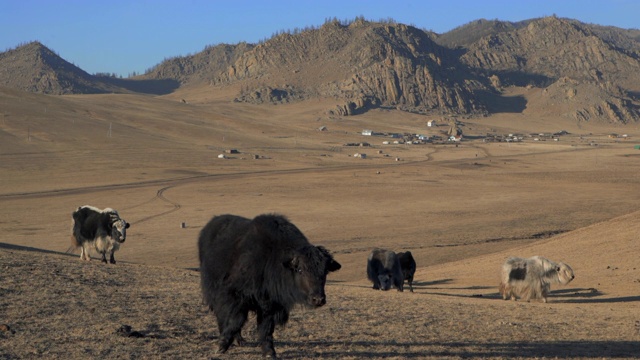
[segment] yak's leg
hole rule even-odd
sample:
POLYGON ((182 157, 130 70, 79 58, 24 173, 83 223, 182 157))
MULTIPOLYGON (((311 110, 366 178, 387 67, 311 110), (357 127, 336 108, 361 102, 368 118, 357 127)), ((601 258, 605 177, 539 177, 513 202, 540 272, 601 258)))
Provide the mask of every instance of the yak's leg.
POLYGON ((237 345, 240 346, 244 346, 246 342, 245 341, 241 334, 241 329, 235 336, 235 340, 237 345))
POLYGON ((403 292, 404 286, 404 278, 400 277, 402 278, 400 278, 396 280, 394 285, 396 286, 398 292, 403 292))
POLYGON ((116 251, 112 250, 111 250, 110 254, 110 258, 109 262, 112 264, 116 264, 116 262, 114 256, 114 252, 116 251))
POLYGON ((413 279, 413 277, 409 277, 408 282, 410 290, 410 292, 414 292, 412 285, 413 279))
POLYGON ((101 261, 106 264, 107 262, 106 256, 106 252, 102 252, 102 259, 101 261))
POLYGON ((225 353, 231 345, 234 339, 240 344, 245 343, 241 335, 241 330, 248 316, 248 311, 244 310, 230 310, 227 308, 223 310, 215 312, 218 320, 218 324, 220 335, 218 353, 225 353))
POLYGON ((376 290, 377 290, 381 289, 379 281, 374 281, 373 284, 372 288, 376 290))
MULTIPOLYGON (((276 358, 276 354, 273 341, 273 333, 275 329, 276 317, 274 311, 269 311, 257 310, 257 317, 258 333, 260 345, 262 349, 263 357, 267 357, 276 358)), ((286 322, 286 313, 279 314, 284 318, 284 322, 286 322)))
POLYGON ((544 285, 541 291, 541 295, 542 301, 543 303, 547 303, 547 297, 549 293, 550 289, 550 286, 547 284, 544 285))
POLYGON ((89 249, 87 248, 86 243, 83 243, 80 256, 82 260, 89 261, 91 260, 89 253, 89 249))

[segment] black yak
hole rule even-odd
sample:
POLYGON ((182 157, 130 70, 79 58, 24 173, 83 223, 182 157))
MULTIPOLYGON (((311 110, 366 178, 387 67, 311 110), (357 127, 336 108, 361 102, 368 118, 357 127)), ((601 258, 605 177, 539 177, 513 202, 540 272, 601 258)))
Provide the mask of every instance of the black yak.
POLYGON ((392 287, 394 287, 401 292, 403 291, 404 278, 399 260, 395 252, 389 250, 379 249, 373 249, 369 256, 367 263, 367 274, 368 278, 373 284, 373 289, 388 290, 392 287))
POLYGON ((88 205, 77 208, 72 214, 73 223, 72 232, 72 245, 76 247, 82 247, 81 251, 80 258, 84 260, 90 260, 89 250, 92 244, 95 248, 102 256, 102 261, 107 264, 106 253, 110 253, 110 264, 116 264, 114 253, 126 239, 126 230, 131 226, 125 220, 121 219, 117 211, 110 208, 106 208, 102 210, 88 205))
POLYGON ((405 251, 407 252, 402 252, 396 253, 400 263, 403 275, 404 280, 408 281, 410 292, 413 292, 413 286, 412 288, 413 279, 416 269, 416 263, 410 251, 405 251))
POLYGON ((241 331, 250 310, 257 314, 257 329, 263 356, 276 357, 273 341, 273 333, 276 325, 284 325, 288 320, 290 310, 297 304, 304 304, 310 307, 320 307, 326 303, 325 288, 327 273, 339 270, 341 266, 324 247, 311 245, 301 231, 283 215, 267 214, 250 219, 233 215, 222 215, 212 218, 200 233, 198 243, 202 293, 205 304, 215 313, 220 334, 218 352, 225 353, 235 339, 241 346, 243 342, 241 331))

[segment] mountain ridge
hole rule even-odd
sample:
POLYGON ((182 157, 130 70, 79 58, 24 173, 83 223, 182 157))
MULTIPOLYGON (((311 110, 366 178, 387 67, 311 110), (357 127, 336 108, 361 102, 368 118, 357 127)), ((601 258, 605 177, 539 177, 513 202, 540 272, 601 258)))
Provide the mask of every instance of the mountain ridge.
MULTIPOLYGON (((155 94, 167 94, 186 87, 209 87, 212 93, 218 88, 233 86, 240 89, 233 100, 238 102, 278 104, 320 98, 335 98, 335 107, 326 110, 330 116, 346 116, 365 112, 373 108, 390 108, 421 114, 465 116, 486 116, 505 106, 504 89, 510 87, 534 87, 546 92, 557 92, 558 82, 576 85, 565 90, 563 116, 582 121, 603 121, 609 123, 638 123, 640 117, 640 30, 607 27, 552 16, 515 22, 481 19, 456 28, 445 34, 438 34, 393 21, 371 22, 359 17, 349 23, 330 19, 320 27, 278 34, 256 45, 245 43, 209 46, 197 54, 166 59, 142 75, 127 79, 90 75, 64 60, 36 41, 0 54, 0 85, 44 94, 113 93, 137 92, 155 94)), ((541 97, 542 104, 529 104, 533 107, 546 108, 548 99, 541 97)))

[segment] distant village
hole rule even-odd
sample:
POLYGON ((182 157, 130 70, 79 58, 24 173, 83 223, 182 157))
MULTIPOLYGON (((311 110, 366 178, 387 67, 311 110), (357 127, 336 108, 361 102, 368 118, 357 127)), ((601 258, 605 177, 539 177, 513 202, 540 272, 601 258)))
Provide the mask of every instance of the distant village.
MULTIPOLYGON (((365 129, 361 131, 360 135, 367 137, 376 137, 383 138, 381 145, 410 145, 433 144, 457 144, 465 139, 459 123, 443 121, 439 126, 435 120, 430 120, 427 124, 428 128, 443 127, 448 127, 448 130, 437 130, 440 134, 430 134, 404 133, 376 131, 369 129, 365 129)), ((485 143, 513 143, 522 142, 526 140, 543 142, 548 141, 558 141, 564 136, 572 134, 564 130, 558 132, 548 133, 531 133, 527 134, 511 133, 507 134, 487 133, 484 135, 478 135, 468 136, 466 139, 475 141, 480 140, 485 143)), ((224 159, 233 159, 235 155, 241 153, 236 149, 226 149, 223 153, 219 154, 217 158, 224 159)), ((372 143, 365 141, 355 142, 344 143, 343 146, 348 147, 372 147, 372 143)), ((607 137, 613 140, 629 140, 628 134, 608 134, 607 137)), ((250 154, 251 159, 268 159, 268 157, 255 154, 250 154)), ((360 158, 367 158, 366 153, 356 153, 353 157, 360 158)), ((322 126, 317 129, 319 131, 328 131, 327 126, 322 126)), ((593 141, 589 141, 588 145, 593 146, 599 145, 593 141)), ((378 153, 388 157, 382 150, 378 150, 378 153)), ((634 148, 640 150, 640 145, 635 145, 634 148)), ((579 140, 587 140, 580 136, 579 140)), ((247 157, 239 157, 243 160, 247 157)))
MULTIPOLYGON (((391 140, 383 140, 382 145, 415 144, 437 144, 456 143, 462 141, 465 137, 460 127, 455 124, 443 124, 448 127, 448 131, 440 131, 441 135, 414 134, 408 133, 378 132, 368 129, 364 129, 360 134, 364 136, 371 136, 389 138, 391 140)), ((563 136, 570 135, 568 131, 563 130, 551 133, 531 133, 527 134, 513 133, 506 134, 488 133, 484 135, 476 135, 466 138, 470 140, 480 140, 485 143, 500 142, 504 142, 508 143, 515 142, 521 142, 525 140, 536 141, 559 141, 563 136)), ((619 139, 626 140, 629 138, 627 134, 607 134, 608 139, 619 139)), ((351 143, 343 144, 346 146, 371 146, 365 142, 360 143, 351 143)), ((427 125, 429 127, 437 127, 435 120, 430 120, 427 125)), ((583 139, 581 135, 580 139, 583 139)))

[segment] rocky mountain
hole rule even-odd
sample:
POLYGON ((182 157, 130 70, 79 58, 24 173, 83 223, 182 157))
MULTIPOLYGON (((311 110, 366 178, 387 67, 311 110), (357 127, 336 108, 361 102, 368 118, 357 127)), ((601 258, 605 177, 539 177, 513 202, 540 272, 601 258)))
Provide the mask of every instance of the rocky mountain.
POLYGON ((606 36, 602 27, 595 27, 570 20, 553 17, 548 17, 533 21, 509 31, 497 31, 481 38, 467 46, 460 59, 462 63, 485 74, 497 89, 506 86, 531 86, 544 88, 545 92, 558 93, 558 88, 562 88, 565 95, 556 100, 576 103, 568 114, 579 120, 602 118, 614 122, 638 121, 640 117, 640 99, 638 95, 640 79, 640 54, 637 50, 638 42, 620 32, 614 37, 612 31, 606 36))
POLYGON ((254 45, 246 43, 241 43, 236 45, 231 45, 225 44, 214 46, 209 46, 203 51, 194 55, 176 57, 168 59, 157 65, 140 77, 142 79, 173 79, 178 81, 182 84, 197 81, 208 81, 223 72, 236 61, 244 53, 252 49, 254 45))
POLYGON ((39 42, 32 42, 0 54, 0 85, 36 93, 54 94, 93 93, 121 92, 124 90, 99 81, 95 77, 66 61, 39 42))
POLYGON ((450 48, 467 47, 486 36, 494 35, 505 32, 513 31, 526 25, 531 20, 514 23, 506 21, 479 19, 455 28, 445 33, 440 35, 436 38, 436 42, 442 45, 450 48))
POLYGON ((0 53, 0 86, 23 90, 28 92, 57 95, 72 94, 125 93, 134 92, 156 94, 167 93, 178 88, 178 82, 172 79, 146 80, 121 79, 110 76, 99 76, 89 74, 73 64, 68 62, 39 42, 34 41, 7 51, 0 53))
POLYGON ((265 101, 264 84, 271 86, 266 93, 269 101, 287 101, 318 96, 342 99, 343 103, 336 107, 335 112, 342 116, 363 111, 371 107, 391 107, 413 112, 470 113, 479 113, 484 110, 474 97, 473 88, 469 83, 474 81, 474 76, 461 66, 451 52, 434 42, 431 34, 412 27, 400 24, 372 23, 362 20, 357 20, 347 25, 334 21, 325 23, 322 27, 299 34, 281 34, 243 54, 227 71, 213 81, 220 85, 242 81, 247 85, 238 100, 256 102, 265 101))
POLYGON ((336 105, 327 113, 341 116, 356 114, 377 107, 392 108, 416 113, 482 115, 508 107, 499 104, 508 100, 505 91, 511 87, 540 88, 546 96, 536 98, 542 104, 529 104, 525 107, 551 108, 543 104, 547 101, 563 105, 561 114, 582 121, 599 120, 609 122, 627 123, 640 121, 640 31, 601 26, 553 16, 512 23, 495 20, 477 20, 444 34, 437 34, 394 22, 370 22, 358 17, 349 23, 331 20, 319 27, 280 33, 261 43, 210 46, 200 53, 165 60, 143 75, 128 79, 111 79, 89 75, 58 57, 39 43, 32 43, 0 54, 0 85, 53 94, 136 91, 159 94, 171 92, 180 86, 207 85, 214 91, 218 88, 232 86, 239 91, 234 101, 257 103, 284 103, 321 97, 335 99, 336 105))

